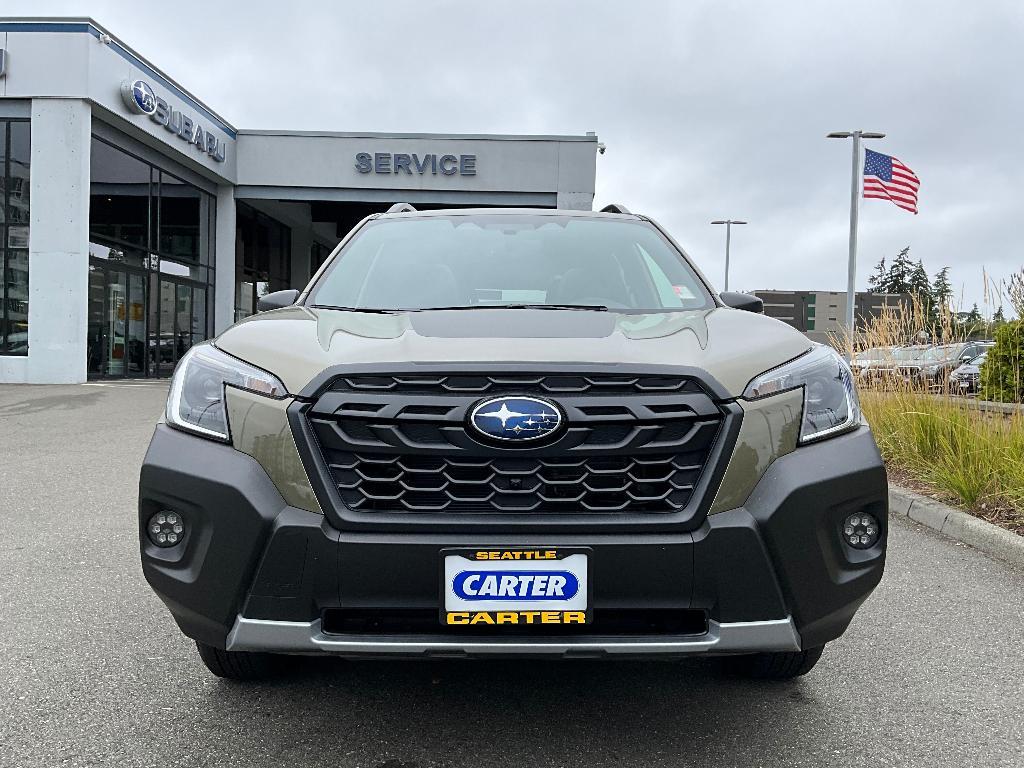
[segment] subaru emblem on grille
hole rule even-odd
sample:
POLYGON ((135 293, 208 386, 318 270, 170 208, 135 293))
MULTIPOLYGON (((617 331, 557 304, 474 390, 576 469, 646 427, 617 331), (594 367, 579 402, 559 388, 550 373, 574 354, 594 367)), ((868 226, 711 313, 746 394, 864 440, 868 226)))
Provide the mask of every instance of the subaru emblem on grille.
POLYGON ((549 436, 559 428, 563 421, 562 413, 554 403, 537 398, 512 396, 492 398, 479 403, 471 412, 469 422, 478 433, 488 438, 521 443, 535 440, 549 436))

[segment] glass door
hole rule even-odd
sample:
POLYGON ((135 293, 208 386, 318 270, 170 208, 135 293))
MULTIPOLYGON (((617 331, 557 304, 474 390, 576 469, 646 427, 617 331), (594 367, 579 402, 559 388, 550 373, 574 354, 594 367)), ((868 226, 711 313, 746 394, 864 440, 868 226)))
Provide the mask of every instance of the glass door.
POLYGON ((169 376, 180 356, 177 351, 176 314, 176 282, 166 279, 159 279, 158 319, 158 339, 156 352, 157 376, 169 376))
POLYGON ((126 372, 126 336, 127 300, 126 273, 116 270, 108 270, 106 285, 106 308, 103 329, 104 336, 107 340, 107 356, 105 362, 107 376, 124 376, 126 372))
POLYGON ((146 360, 146 284, 145 275, 138 273, 128 273, 128 284, 126 328, 126 374, 133 377, 145 377, 147 373, 146 360))
POLYGON ((107 357, 106 338, 104 331, 104 319, 106 315, 106 271, 102 266, 91 263, 89 267, 87 348, 87 372, 89 377, 96 377, 105 375, 106 370, 105 361, 107 357))
POLYGON ((147 303, 145 275, 100 262, 89 264, 89 298, 87 344, 87 364, 89 376, 97 377, 143 377, 147 375, 146 334, 146 307, 147 303))

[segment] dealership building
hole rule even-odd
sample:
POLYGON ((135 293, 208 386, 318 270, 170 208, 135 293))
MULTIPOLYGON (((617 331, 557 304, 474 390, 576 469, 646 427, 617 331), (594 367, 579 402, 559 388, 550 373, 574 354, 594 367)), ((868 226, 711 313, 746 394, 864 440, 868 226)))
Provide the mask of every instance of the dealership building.
MULTIPOLYGON (((303 286, 343 236, 363 217, 404 201, 419 207, 520 206, 589 209, 593 203, 597 136, 457 135, 239 129, 101 26, 88 19, 0 19, 0 301, 0 382, 62 383, 104 378, 167 376, 186 349, 255 311, 257 297, 273 290, 303 286)), ((248 82, 255 98, 274 99, 248 82)))

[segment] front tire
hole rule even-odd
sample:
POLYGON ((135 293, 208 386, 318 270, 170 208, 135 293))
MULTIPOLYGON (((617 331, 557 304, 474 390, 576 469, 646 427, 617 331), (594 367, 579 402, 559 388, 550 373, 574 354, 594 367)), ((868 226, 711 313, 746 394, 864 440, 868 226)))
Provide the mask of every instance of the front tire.
POLYGON ((727 658, 727 667, 736 674, 755 679, 780 681, 792 679, 806 674, 811 671, 822 655, 824 645, 797 652, 773 652, 753 654, 727 658))
POLYGON ((209 671, 218 677, 236 681, 252 681, 265 679, 272 676, 279 670, 280 659, 270 654, 239 651, 227 651, 197 641, 196 645, 200 658, 209 671))

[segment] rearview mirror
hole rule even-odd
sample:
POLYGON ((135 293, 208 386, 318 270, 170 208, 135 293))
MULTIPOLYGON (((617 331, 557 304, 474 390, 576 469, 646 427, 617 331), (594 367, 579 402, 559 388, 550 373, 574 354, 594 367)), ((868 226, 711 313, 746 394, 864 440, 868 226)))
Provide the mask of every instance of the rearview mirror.
POLYGON ((724 292, 720 294, 721 300, 727 307, 757 313, 763 313, 763 301, 759 298, 753 295, 739 292, 724 292))
POLYGON ((265 295, 259 298, 257 302, 257 312, 263 312, 293 305, 299 297, 299 290, 289 289, 273 292, 265 295))

